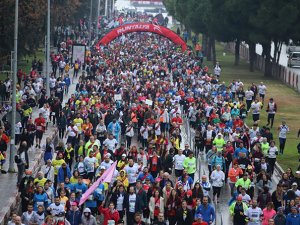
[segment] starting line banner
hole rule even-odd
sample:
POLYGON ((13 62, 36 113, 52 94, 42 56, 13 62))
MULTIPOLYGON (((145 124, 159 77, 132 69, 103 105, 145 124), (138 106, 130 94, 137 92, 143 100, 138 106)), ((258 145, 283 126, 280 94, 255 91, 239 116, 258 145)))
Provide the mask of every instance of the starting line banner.
POLYGON ((114 29, 107 34, 96 44, 96 48, 99 48, 101 44, 102 45, 106 45, 113 40, 118 37, 124 34, 135 32, 146 32, 155 33, 159 35, 163 36, 167 38, 174 43, 181 46, 181 48, 183 52, 187 49, 187 45, 183 39, 178 35, 174 32, 166 27, 155 24, 149 23, 144 23, 140 22, 140 23, 125 24, 114 29))

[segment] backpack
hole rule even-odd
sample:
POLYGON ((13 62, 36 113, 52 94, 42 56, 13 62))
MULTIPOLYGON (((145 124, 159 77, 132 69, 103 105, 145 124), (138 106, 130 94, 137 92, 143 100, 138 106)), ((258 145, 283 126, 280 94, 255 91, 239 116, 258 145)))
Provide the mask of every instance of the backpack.
POLYGON ((14 160, 16 164, 18 164, 22 163, 22 161, 19 155, 15 155, 14 160))
POLYGON ((77 71, 79 68, 79 64, 77 63, 76 62, 74 67, 77 71))

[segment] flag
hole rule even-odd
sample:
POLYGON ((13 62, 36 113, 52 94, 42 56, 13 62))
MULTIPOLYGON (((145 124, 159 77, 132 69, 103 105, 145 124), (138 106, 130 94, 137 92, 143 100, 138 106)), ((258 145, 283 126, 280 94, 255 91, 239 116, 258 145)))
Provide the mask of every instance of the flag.
POLYGON ((116 160, 111 166, 110 168, 106 170, 100 178, 95 182, 93 184, 82 196, 80 200, 79 206, 80 205, 81 205, 88 199, 89 195, 93 193, 96 190, 100 183, 107 182, 111 182, 112 178, 116 168, 117 162, 116 160))

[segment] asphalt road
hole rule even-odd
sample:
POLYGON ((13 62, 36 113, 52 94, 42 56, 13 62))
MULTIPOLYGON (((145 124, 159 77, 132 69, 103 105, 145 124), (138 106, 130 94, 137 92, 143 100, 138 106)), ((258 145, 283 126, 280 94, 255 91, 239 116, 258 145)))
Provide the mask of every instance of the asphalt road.
MULTIPOLYGON (((16 186, 17 180, 17 173, 6 173, 8 174, 0 174, 0 192, 5 194, 0 194, 0 201, 3 207, 0 208, 0 225, 5 215, 9 210, 10 206, 15 202, 17 194, 18 194, 18 190, 16 186)), ((42 149, 36 149, 33 146, 29 151, 29 160, 30 168, 38 161, 41 156, 41 152, 43 151, 43 145, 45 145, 46 138, 52 136, 56 127, 50 123, 47 130, 44 133, 41 145, 42 149)), ((76 82, 77 84, 77 78, 71 85, 69 89, 69 94, 64 96, 64 101, 65 103, 71 95, 71 94, 75 92, 76 82)), ((7 160, 4 166, 4 169, 7 170, 9 165, 9 158, 10 150, 8 147, 7 154, 7 160)), ((32 118, 34 119, 38 117, 39 112, 38 108, 33 108, 32 118)), ((72 72, 73 70, 69 71, 70 77, 73 77, 72 72)), ((17 167, 15 163, 15 171, 17 172, 17 167)), ((63 104, 64 107, 64 102, 63 104)))

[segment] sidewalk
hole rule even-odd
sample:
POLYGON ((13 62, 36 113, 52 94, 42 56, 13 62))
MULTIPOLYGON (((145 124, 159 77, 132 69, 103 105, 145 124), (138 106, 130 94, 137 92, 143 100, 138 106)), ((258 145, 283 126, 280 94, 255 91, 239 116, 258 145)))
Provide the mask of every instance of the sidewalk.
MULTIPOLYGON (((0 210, 0 225, 7 224, 7 219, 9 218, 11 211, 17 209, 18 199, 18 190, 16 186, 17 180, 17 173, 8 173, 6 174, 0 174, 0 189, 1 195, 0 200, 3 206, 0 210)), ((41 145, 42 149, 34 149, 34 145, 28 153, 29 157, 29 169, 33 171, 33 175, 35 175, 43 164, 43 147, 45 144, 47 136, 52 138, 56 136, 56 127, 51 122, 44 134, 41 145)), ((69 94, 64 96, 64 100, 62 106, 64 106, 64 104, 75 90, 76 85, 78 77, 71 83, 69 90, 69 94)), ((7 155, 7 160, 4 166, 4 170, 8 171, 7 170, 9 165, 9 157, 10 151, 8 148, 7 155)), ((32 118, 34 119, 38 117, 39 112, 38 108, 33 109, 32 118)), ((69 70, 70 77, 74 76, 73 75, 73 70, 69 70)), ((15 163, 15 171, 17 172, 17 167, 15 163)))

